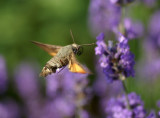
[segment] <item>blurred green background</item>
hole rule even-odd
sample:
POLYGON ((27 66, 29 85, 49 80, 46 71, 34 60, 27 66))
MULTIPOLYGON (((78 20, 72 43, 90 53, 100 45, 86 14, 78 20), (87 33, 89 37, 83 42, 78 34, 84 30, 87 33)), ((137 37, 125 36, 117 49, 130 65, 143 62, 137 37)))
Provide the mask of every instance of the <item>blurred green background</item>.
MULTIPOLYGON (((50 44, 59 45, 64 46, 73 43, 69 31, 71 28, 75 38, 76 43, 81 44, 87 43, 91 43, 95 42, 95 37, 92 36, 88 26, 88 16, 89 0, 1 0, 0 3, 0 53, 5 57, 7 64, 8 72, 12 77, 16 65, 25 60, 26 61, 37 62, 41 66, 40 70, 51 57, 45 52, 35 45, 31 43, 32 40, 50 44)), ((127 80, 129 91, 135 91, 142 96, 142 98, 145 102, 146 108, 152 108, 156 106, 156 102, 160 97, 159 90, 160 92, 160 85, 159 87, 160 80, 157 80, 152 83, 137 81, 137 77, 134 79, 129 79, 127 80)), ((130 7, 129 11, 127 15, 135 19, 139 20, 143 22, 145 27, 145 33, 146 31, 149 18, 156 9, 160 7, 160 3, 153 8, 149 8, 142 4, 135 3, 129 7, 130 7)), ((93 73, 95 69, 94 58, 94 46, 84 47, 84 52, 81 56, 77 57, 80 62, 86 65, 93 73)), ((130 42, 132 52, 134 53, 136 58, 136 63, 144 56, 142 48, 142 39, 138 39, 130 42)), ((91 76, 93 82, 95 74, 91 76)))
MULTIPOLYGON (((51 57, 45 52, 36 46, 31 43, 32 40, 56 45, 60 45, 64 46, 73 43, 70 34, 70 30, 71 28, 75 38, 76 43, 80 44, 87 43, 91 43, 95 41, 91 37, 87 25, 88 7, 89 1, 85 0, 44 0, 29 0, 31 1, 25 0, 2 0, 0 3, 0 53, 5 56, 7 60, 7 64, 9 69, 13 70, 19 61, 24 60, 31 60, 38 61, 42 67, 51 57)), ((91 67, 91 64, 93 59, 94 47, 85 47, 83 55, 79 57, 81 62, 91 67)))

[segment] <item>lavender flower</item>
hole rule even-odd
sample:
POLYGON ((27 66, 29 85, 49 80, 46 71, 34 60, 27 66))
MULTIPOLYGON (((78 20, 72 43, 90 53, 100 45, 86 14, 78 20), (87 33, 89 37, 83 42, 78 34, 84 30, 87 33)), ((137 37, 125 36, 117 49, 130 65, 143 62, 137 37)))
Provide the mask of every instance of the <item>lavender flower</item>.
POLYGON ((30 118, 42 118, 43 116, 43 99, 40 93, 40 87, 38 81, 38 76, 37 78, 38 72, 37 74, 35 66, 31 66, 31 64, 27 63, 22 63, 16 68, 15 77, 15 81, 17 89, 19 93, 23 100, 25 108, 25 111, 23 112, 27 113, 24 115, 30 118))
MULTIPOLYGON (((96 65, 96 79, 93 85, 93 88, 97 96, 98 96, 106 101, 106 99, 111 98, 109 97, 113 96, 111 97, 119 95, 122 91, 122 85, 121 81, 116 81, 113 83, 106 83, 105 75, 103 74, 102 69, 98 63, 96 65)), ((103 106, 103 101, 102 104, 103 106)))
POLYGON ((157 118, 156 115, 155 111, 151 111, 150 114, 145 118, 157 118))
POLYGON ((148 79, 149 80, 153 80, 157 78, 158 78, 159 74, 160 66, 160 58, 155 59, 153 58, 152 60, 148 60, 145 62, 144 63, 142 66, 142 69, 141 67, 139 73, 141 77, 143 77, 146 81, 148 79))
POLYGON ((119 24, 120 20, 121 12, 121 8, 118 6, 111 3, 110 0, 91 0, 89 11, 89 24, 91 28, 91 29, 94 33, 95 34, 99 33, 100 32, 112 31, 115 27, 117 28, 119 24))
POLYGON ((27 63, 23 63, 17 67, 15 74, 15 82, 18 90, 21 96, 25 99, 33 99, 37 98, 38 95, 39 97, 39 91, 40 93, 39 88, 38 79, 37 75, 39 74, 35 71, 34 67, 27 63))
POLYGON ((124 24, 125 30, 126 31, 125 34, 128 39, 131 39, 138 38, 143 35, 143 28, 142 23, 138 22, 134 22, 130 19, 129 18, 125 18, 124 20, 124 24))
POLYGON ((7 88, 7 78, 6 65, 4 58, 1 56, 0 57, 0 94, 5 92, 7 88))
POLYGON ((8 109, 4 106, 6 105, 0 104, 0 116, 3 118, 9 118, 9 114, 8 109))
POLYGON ((100 65, 103 69, 104 74, 106 75, 107 81, 112 82, 113 80, 117 80, 121 79, 122 80, 126 78, 127 77, 132 76, 133 78, 134 74, 134 70, 133 68, 135 63, 134 60, 134 56, 130 51, 130 49, 128 43, 128 39, 126 39, 123 35, 119 34, 118 41, 118 42, 114 47, 113 44, 111 41, 109 41, 107 46, 104 42, 104 37, 102 32, 97 38, 97 47, 95 49, 95 54, 100 56, 99 62, 100 60, 100 65))
POLYGON ((48 101, 47 102, 45 108, 45 114, 44 116, 48 118, 52 118, 54 115, 54 118, 58 118, 71 117, 73 116, 75 111, 75 107, 72 101, 68 99, 67 99, 63 96, 58 96, 52 100, 48 101))
POLYGON ((160 108, 160 100, 156 102, 158 103, 157 104, 158 108, 160 108))
POLYGON ((112 98, 108 101, 105 111, 106 109, 107 118, 144 118, 146 116, 146 112, 145 111, 143 102, 140 97, 141 96, 135 95, 137 94, 133 92, 133 93, 128 94, 129 103, 130 107, 130 109, 127 108, 127 104, 126 97, 124 95, 118 98, 112 98))
MULTIPOLYGON (((157 118, 158 115, 158 118, 160 117, 160 112, 159 110, 157 114, 153 109, 147 117, 148 118, 157 118)), ((160 108, 160 100, 156 102, 158 103, 157 104, 158 108, 160 108)))
POLYGON ((111 97, 111 96, 115 96, 122 92, 122 85, 120 81, 117 81, 113 83, 107 83, 106 85, 106 81, 105 77, 103 78, 98 77, 96 81, 95 82, 93 88, 94 86, 94 90, 96 94, 97 95, 101 97, 102 98, 106 98, 104 99, 111 97))
POLYGON ((135 0, 110 0, 112 3, 120 5, 126 5, 133 2, 135 0))
POLYGON ((153 45, 156 50, 156 47, 159 51, 160 47, 160 32, 159 34, 160 30, 160 25, 156 24, 160 21, 160 11, 158 11, 154 14, 153 15, 151 18, 149 28, 149 34, 148 38, 149 42, 153 45))
POLYGON ((17 102, 16 104, 13 100, 6 100, 8 101, 4 101, 2 102, 1 100, 0 105, 0 118, 20 118, 20 110, 18 104, 17 106, 17 102))
POLYGON ((142 61, 144 62, 139 71, 140 76, 144 77, 145 79, 147 78, 151 80, 151 79, 155 79, 157 78, 159 74, 160 64, 160 56, 159 52, 160 48, 160 25, 159 27, 158 23, 160 20, 160 11, 157 11, 151 18, 149 25, 148 31, 149 29, 148 35, 144 43, 143 43, 144 45, 146 56, 145 60, 142 61))
POLYGON ((105 51, 107 48, 106 43, 105 45, 104 38, 105 38, 104 33, 102 33, 98 35, 97 38, 97 43, 96 41, 97 47, 95 49, 95 54, 98 55, 102 55, 105 51))
POLYGON ((47 101, 47 104, 45 108, 45 115, 46 113, 48 118, 49 118, 54 116, 55 118, 72 117, 78 114, 79 116, 81 115, 87 118, 87 114, 85 111, 84 113, 78 108, 82 108, 87 102, 87 94, 86 96, 85 91, 87 88, 88 80, 86 79, 87 75, 77 74, 69 72, 67 68, 63 70, 63 74, 62 72, 55 74, 49 75, 46 80, 47 82, 47 87, 46 91, 47 95, 49 98, 47 101))
POLYGON ((158 115, 160 118, 160 100, 158 100, 157 103, 158 109, 159 107, 158 115))

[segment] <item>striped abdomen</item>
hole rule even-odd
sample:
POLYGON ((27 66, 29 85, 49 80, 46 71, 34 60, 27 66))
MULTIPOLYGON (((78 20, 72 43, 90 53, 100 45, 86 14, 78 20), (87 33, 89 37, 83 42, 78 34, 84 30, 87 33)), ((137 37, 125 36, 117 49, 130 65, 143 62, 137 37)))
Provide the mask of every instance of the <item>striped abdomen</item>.
POLYGON ((70 46, 65 46, 67 47, 63 47, 57 54, 58 55, 56 55, 49 60, 46 64, 44 68, 43 66, 42 73, 41 71, 40 76, 46 77, 48 74, 55 73, 58 68, 62 68, 64 66, 68 65, 69 61, 71 57, 70 58, 72 51, 73 50, 69 50, 70 48, 70 46))

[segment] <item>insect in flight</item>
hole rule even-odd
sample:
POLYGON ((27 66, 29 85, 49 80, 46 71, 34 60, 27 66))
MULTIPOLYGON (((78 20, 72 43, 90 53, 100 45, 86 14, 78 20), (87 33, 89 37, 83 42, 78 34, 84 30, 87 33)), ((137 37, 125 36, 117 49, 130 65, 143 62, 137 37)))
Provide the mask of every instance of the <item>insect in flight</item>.
POLYGON ((83 73, 81 74, 89 73, 89 71, 84 68, 76 59, 75 55, 81 55, 83 50, 83 47, 81 46, 94 45, 94 43, 90 44, 85 44, 79 45, 75 43, 73 35, 71 29, 70 31, 71 35, 74 43, 70 45, 64 46, 60 46, 47 44, 39 43, 41 42, 32 41, 32 43, 36 44, 38 46, 43 49, 47 52, 52 56, 53 56, 46 64, 43 68, 40 74, 40 76, 45 77, 48 75, 53 74, 51 73, 56 73, 56 70, 62 69, 67 66, 70 71, 76 73, 83 73))

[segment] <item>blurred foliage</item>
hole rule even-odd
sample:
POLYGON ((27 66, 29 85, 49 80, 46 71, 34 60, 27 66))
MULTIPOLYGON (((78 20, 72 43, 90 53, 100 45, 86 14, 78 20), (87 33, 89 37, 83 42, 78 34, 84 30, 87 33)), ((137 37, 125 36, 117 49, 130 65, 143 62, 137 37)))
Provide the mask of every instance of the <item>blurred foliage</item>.
MULTIPOLYGON (((89 0, 1 0, 0 3, 0 53, 5 57, 7 64, 8 72, 12 75, 15 68, 18 63, 24 60, 38 62, 42 68, 45 64, 51 57, 45 52, 30 42, 33 40, 45 43, 64 46, 73 43, 70 34, 69 30, 72 29, 77 44, 90 43, 95 42, 95 37, 92 37, 88 26, 88 12, 89 0)), ((155 82, 151 83, 136 81, 140 78, 133 79, 128 79, 127 82, 129 91, 135 91, 142 96, 146 106, 149 108, 155 107, 157 101, 160 97, 159 90, 160 92, 159 79, 155 82)), ((156 8, 150 8, 145 6, 141 4, 133 3, 130 7, 128 15, 134 19, 141 20, 144 24, 147 30, 147 26, 149 18, 156 8)), ((94 62, 94 45, 89 47, 85 47, 83 56, 77 57, 79 61, 87 66, 93 72, 96 64, 94 62)), ((141 44, 143 39, 138 39, 130 42, 132 52, 134 53, 137 61, 144 55, 142 51, 142 46, 141 44)), ((157 9, 160 5, 160 4, 157 4, 157 9)), ((95 74, 90 77, 94 78, 95 74)))
MULTIPOLYGON (((69 30, 72 29, 73 33, 75 37, 76 43, 80 44, 85 43, 90 43, 96 41, 91 38, 87 27, 87 23, 88 5, 89 1, 61 0, 62 1, 56 0, 45 0, 47 1, 39 0, 34 0, 30 1, 24 0, 20 0, 14 1, 11 0, 7 1, 1 1, 0 6, 0 41, 1 39, 0 48, 0 53, 4 55, 7 60, 7 64, 12 71, 19 61, 24 60, 34 60, 40 62, 41 66, 45 64, 50 58, 50 56, 39 48, 32 44, 30 41, 33 40, 45 43, 64 46, 72 43, 72 41, 69 30)), ((94 61, 91 61, 93 56, 94 50, 93 52, 93 47, 86 47, 84 53, 80 58, 81 62, 89 66, 94 61), (88 54, 90 56, 84 56, 88 54)))

